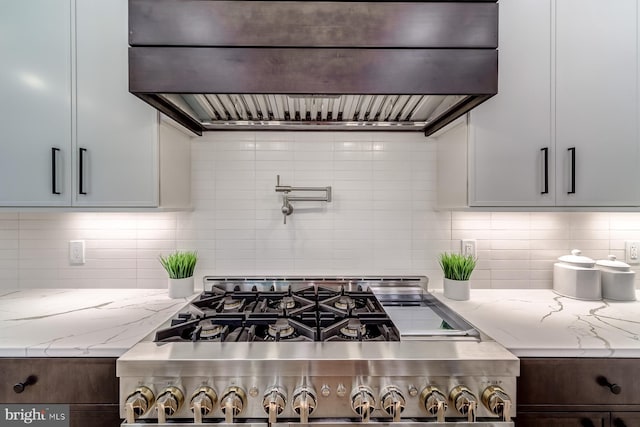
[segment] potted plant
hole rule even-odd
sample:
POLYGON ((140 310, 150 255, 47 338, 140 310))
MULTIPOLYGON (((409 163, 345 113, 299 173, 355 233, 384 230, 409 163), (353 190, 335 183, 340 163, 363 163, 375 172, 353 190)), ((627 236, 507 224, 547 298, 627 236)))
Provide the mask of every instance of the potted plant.
POLYGON ((470 289, 469 278, 476 265, 476 258, 455 253, 445 253, 440 254, 439 263, 443 271, 444 275, 443 285, 445 297, 455 300, 465 301, 469 299, 470 293, 470 289))
POLYGON ((169 275, 168 284, 169 298, 181 298, 189 296, 194 293, 194 282, 193 275, 197 259, 197 253, 192 251, 177 251, 165 257, 161 255, 159 258, 160 262, 169 275))

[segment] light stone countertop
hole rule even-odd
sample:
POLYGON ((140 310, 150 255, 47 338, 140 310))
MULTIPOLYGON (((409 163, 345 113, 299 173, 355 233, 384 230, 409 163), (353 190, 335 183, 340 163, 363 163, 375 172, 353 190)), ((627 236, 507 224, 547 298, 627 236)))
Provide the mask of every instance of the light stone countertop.
POLYGON ((498 290, 471 289, 470 301, 454 301, 444 297, 441 290, 431 291, 434 295, 476 327, 519 357, 622 357, 640 358, 640 302, 582 301, 558 295, 551 290, 530 290, 526 289, 498 290))
POLYGON ((191 298, 169 299, 166 289, 30 289, 26 290, 0 290, 0 357, 118 357, 169 319, 188 303, 191 298))
MULTIPOLYGON (((31 289, 0 291, 0 357, 118 357, 155 330, 181 310, 191 298, 169 299, 166 289, 31 289)), ((484 290, 472 289, 470 301, 453 301, 444 297, 441 290, 432 291, 434 295, 479 329, 519 357, 640 357, 640 302, 581 301, 557 295, 550 290, 484 290)))

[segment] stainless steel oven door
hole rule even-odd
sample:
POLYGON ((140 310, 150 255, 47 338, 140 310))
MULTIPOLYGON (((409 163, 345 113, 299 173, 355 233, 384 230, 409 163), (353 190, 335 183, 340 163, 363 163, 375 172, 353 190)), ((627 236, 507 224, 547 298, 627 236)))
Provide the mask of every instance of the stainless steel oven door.
MULTIPOLYGON (((429 421, 421 422, 377 422, 361 423, 345 419, 343 420, 328 421, 324 420, 317 421, 311 420, 309 424, 290 422, 272 423, 270 427, 356 427, 514 427, 514 422, 494 421, 480 421, 471 423, 462 421, 434 422, 429 421)), ((152 422, 148 422, 128 424, 125 421, 120 427, 148 427, 152 426, 163 427, 191 427, 197 425, 192 422, 180 422, 164 423, 160 424, 152 422)), ((214 425, 218 427, 269 427, 267 423, 240 422, 231 424, 225 423, 218 423, 211 419, 205 419, 202 425, 214 425)))
POLYGON ((341 427, 345 426, 354 427, 514 427, 514 422, 494 421, 478 421, 473 423, 462 421, 434 422, 429 421, 419 422, 415 421, 407 422, 371 422, 367 423, 353 422, 349 420, 339 421, 322 421, 314 422, 312 419, 309 424, 295 423, 279 423, 271 424, 271 427, 306 427, 310 425, 313 427, 341 427))

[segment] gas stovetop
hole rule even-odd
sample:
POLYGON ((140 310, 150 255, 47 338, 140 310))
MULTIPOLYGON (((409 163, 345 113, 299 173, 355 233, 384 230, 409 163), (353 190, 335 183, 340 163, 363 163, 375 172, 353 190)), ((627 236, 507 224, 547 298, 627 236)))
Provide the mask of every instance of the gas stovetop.
POLYGON ((203 423, 240 423, 260 427, 294 427, 311 423, 318 427, 365 423, 418 425, 511 427, 519 363, 517 358, 448 309, 427 291, 427 277, 344 277, 340 278, 260 277, 204 277, 204 291, 172 320, 117 359, 117 374, 120 379, 121 416, 126 419, 124 425, 184 426, 203 423))
POLYGON ((171 321, 171 325, 156 331, 154 342, 188 342, 321 341, 395 341, 417 339, 440 339, 444 337, 479 339, 479 333, 470 325, 449 310, 426 291, 426 279, 419 277, 389 278, 275 278, 205 277, 205 291, 184 311, 171 321))
POLYGON ((198 299, 192 303, 187 312, 179 314, 170 327, 157 331, 155 342, 208 341, 229 342, 262 341, 400 341, 398 330, 370 288, 361 284, 339 283, 324 284, 283 281, 261 281, 255 280, 213 283, 210 289, 202 293, 198 299))

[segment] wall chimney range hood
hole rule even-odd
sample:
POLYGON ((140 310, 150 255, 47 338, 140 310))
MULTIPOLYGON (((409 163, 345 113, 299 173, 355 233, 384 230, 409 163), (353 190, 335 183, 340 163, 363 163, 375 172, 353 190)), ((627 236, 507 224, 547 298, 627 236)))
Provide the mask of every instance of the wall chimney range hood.
POLYGON ((210 130, 264 129, 269 130, 400 130, 422 131, 428 136, 497 93, 498 69, 498 6, 496 1, 365 1, 129 0, 129 88, 132 93, 197 134, 210 130))

